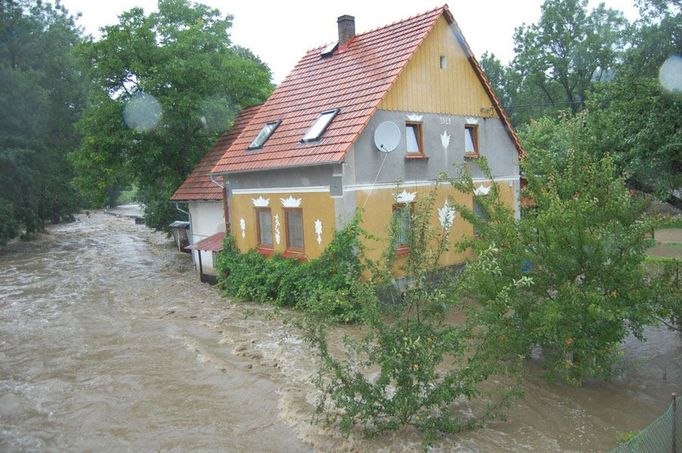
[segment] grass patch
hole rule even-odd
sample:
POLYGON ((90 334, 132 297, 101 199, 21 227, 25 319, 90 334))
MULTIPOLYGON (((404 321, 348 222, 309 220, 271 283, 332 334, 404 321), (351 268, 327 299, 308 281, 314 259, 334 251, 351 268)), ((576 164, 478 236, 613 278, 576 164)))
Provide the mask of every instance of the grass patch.
POLYGON ((121 192, 116 201, 116 205, 122 205, 134 203, 138 201, 138 188, 136 185, 132 185, 131 187, 121 192))
POLYGON ((666 229, 675 228, 682 229, 682 216, 671 216, 663 219, 661 224, 656 228, 661 229, 666 229))
POLYGON ((662 263, 682 262, 682 259, 678 257, 659 256, 655 256, 649 255, 645 257, 645 263, 655 264, 662 263))

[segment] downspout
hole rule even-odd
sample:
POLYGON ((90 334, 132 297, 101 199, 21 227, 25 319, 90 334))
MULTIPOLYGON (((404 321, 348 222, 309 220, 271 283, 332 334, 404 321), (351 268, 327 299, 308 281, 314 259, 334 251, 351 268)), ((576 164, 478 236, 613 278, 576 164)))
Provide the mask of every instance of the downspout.
POLYGON ((229 219, 228 194, 224 184, 222 184, 216 180, 214 174, 210 172, 209 178, 212 183, 221 188, 224 213, 225 225, 225 231, 227 235, 231 234, 231 227, 229 219))
MULTIPOLYGON (((176 210, 187 215, 190 224, 189 233, 189 239, 190 245, 193 244, 193 238, 192 221, 192 217, 191 213, 188 208, 187 212, 179 207, 179 202, 174 202, 176 210)), ((195 263, 194 254, 192 251, 191 256, 192 256, 192 260, 193 266, 195 263)))

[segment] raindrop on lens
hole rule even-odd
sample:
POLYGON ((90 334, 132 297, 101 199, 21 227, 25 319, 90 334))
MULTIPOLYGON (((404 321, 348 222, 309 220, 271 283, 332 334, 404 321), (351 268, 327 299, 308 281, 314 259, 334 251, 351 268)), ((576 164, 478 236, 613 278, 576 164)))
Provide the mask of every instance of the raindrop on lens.
POLYGON ((124 121, 128 127, 139 132, 146 132, 151 130, 156 127, 160 120, 162 115, 161 105, 155 97, 149 94, 143 93, 136 93, 127 101, 123 111, 124 121))
POLYGON ((678 55, 673 55, 664 62, 659 71, 659 82, 664 89, 672 93, 682 94, 682 56, 678 55))
POLYGON ((200 123, 202 127, 212 132, 221 132, 226 130, 229 126, 234 116, 233 110, 227 98, 218 95, 214 95, 206 98, 202 101, 199 107, 200 123))

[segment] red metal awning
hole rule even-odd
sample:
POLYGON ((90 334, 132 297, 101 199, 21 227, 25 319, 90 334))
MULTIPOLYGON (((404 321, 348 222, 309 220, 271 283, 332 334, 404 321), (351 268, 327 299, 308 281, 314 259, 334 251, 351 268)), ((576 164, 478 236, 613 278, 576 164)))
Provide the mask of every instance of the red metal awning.
POLYGON ((225 232, 219 232, 200 241, 196 243, 190 245, 185 248, 191 250, 198 250, 205 251, 218 252, 223 249, 223 240, 225 236, 225 232))

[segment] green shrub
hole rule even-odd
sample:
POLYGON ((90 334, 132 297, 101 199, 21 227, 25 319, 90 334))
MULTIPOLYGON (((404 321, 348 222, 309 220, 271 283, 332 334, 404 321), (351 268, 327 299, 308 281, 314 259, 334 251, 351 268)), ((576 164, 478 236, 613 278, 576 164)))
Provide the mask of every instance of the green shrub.
MULTIPOLYGON (((530 355, 530 351, 539 346, 548 375, 579 386, 586 378, 609 379, 613 373, 621 342, 630 334, 642 339, 644 326, 654 323, 654 305, 651 301, 652 288, 643 266, 646 251, 651 244, 649 233, 656 223, 645 215, 645 206, 630 196, 624 181, 616 172, 613 161, 609 157, 597 158, 577 143, 574 149, 565 150, 564 158, 560 159, 541 149, 530 148, 523 164, 528 183, 526 194, 535 203, 519 220, 503 205, 496 190, 480 201, 488 213, 488 222, 479 222, 469 208, 457 206, 463 217, 477 222, 478 237, 467 242, 477 255, 493 246, 501 271, 499 275, 467 269, 467 296, 485 306, 498 295, 501 288, 526 275, 532 277, 534 284, 513 299, 509 307, 509 328, 519 346, 518 354, 530 355), (524 263, 530 263, 531 270, 524 274, 524 263)), ((473 184, 470 177, 465 185, 470 191, 473 184)))
MULTIPOLYGON (((318 420, 337 425, 347 434, 359 426, 367 435, 413 426, 422 434, 426 446, 442 435, 477 426, 485 420, 499 415, 499 410, 518 392, 509 378, 504 385, 491 385, 487 392, 482 385, 494 376, 501 379, 512 376, 519 358, 498 341, 502 331, 493 326, 493 318, 476 314, 477 308, 467 307, 457 295, 458 280, 453 272, 436 272, 440 256, 447 242, 448 232, 432 223, 436 190, 419 198, 411 215, 409 231, 400 232, 397 220, 389 226, 390 235, 407 239, 410 252, 399 264, 409 275, 400 292, 388 291, 401 297, 392 304, 380 301, 375 287, 366 282, 357 282, 346 292, 322 292, 306 312, 304 324, 306 339, 313 347, 320 360, 320 368, 315 382, 322 392, 317 407, 318 420), (338 315, 348 303, 352 304, 365 333, 359 338, 344 337, 341 357, 330 352, 328 334, 330 322, 340 320, 338 315), (460 399, 473 404, 475 415, 463 415, 454 402, 460 399), (467 312, 466 320, 455 324, 446 318, 453 310, 467 312)), ((374 264, 375 273, 371 282, 394 283, 391 276, 396 266, 394 241, 390 241, 382 262, 374 264)), ((500 297, 508 300, 508 293, 501 292, 500 297)))
POLYGON ((351 288, 360 278, 363 270, 361 258, 363 248, 359 237, 365 233, 359 227, 359 214, 343 230, 336 232, 332 241, 319 258, 308 261, 286 258, 278 254, 270 258, 266 258, 254 250, 241 254, 237 249, 231 236, 226 234, 223 250, 220 255, 216 266, 219 283, 226 295, 245 300, 274 303, 279 306, 301 306, 312 310, 317 302, 327 306, 335 299, 334 315, 339 321, 350 322, 357 319, 357 305, 348 301, 341 302, 342 298, 351 294, 351 288))

